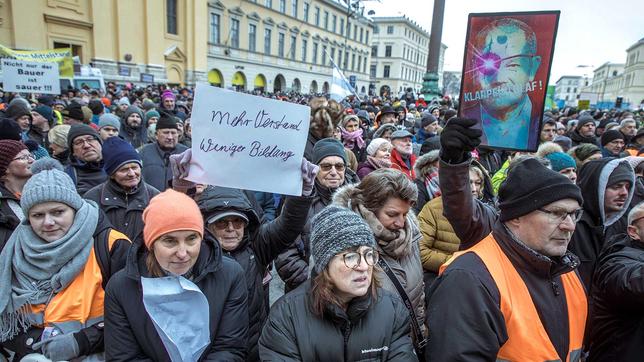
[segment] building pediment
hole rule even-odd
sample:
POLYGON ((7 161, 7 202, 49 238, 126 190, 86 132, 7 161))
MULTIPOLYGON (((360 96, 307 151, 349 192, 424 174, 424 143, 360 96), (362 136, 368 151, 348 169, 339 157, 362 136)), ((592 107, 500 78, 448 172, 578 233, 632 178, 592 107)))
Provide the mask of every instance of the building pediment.
POLYGON ((177 45, 173 45, 167 49, 164 53, 164 56, 166 60, 182 62, 186 60, 186 58, 185 54, 181 51, 177 45))
POLYGON ((245 15, 245 13, 242 9, 242 8, 238 6, 236 7, 228 10, 229 13, 241 16, 245 15))
POLYGON ((299 29, 296 27, 294 27, 290 29, 291 33, 298 34, 300 33, 299 29))
POLYGON ((275 25, 275 23, 272 18, 269 17, 265 19, 264 18, 263 23, 271 26, 275 25))
POLYGON ((212 7, 216 8, 220 10, 225 10, 226 7, 222 2, 217 0, 218 1, 212 1, 208 2, 208 5, 212 7))
POLYGON ((282 22, 278 24, 278 27, 284 29, 288 29, 288 25, 284 22, 282 22))
POLYGON ((304 31, 300 34, 304 37, 309 37, 310 35, 310 33, 306 30, 304 31))
POLYGON ((249 14, 246 16, 250 19, 258 21, 261 19, 259 15, 255 12, 253 12, 249 14))

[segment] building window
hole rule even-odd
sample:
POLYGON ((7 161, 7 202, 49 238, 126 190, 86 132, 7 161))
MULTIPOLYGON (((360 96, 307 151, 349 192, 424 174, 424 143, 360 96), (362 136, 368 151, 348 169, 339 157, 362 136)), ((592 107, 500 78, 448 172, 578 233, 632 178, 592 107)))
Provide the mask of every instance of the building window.
POLYGON ((290 58, 293 60, 295 60, 296 47, 296 37, 295 35, 291 35, 291 43, 289 52, 290 54, 290 58))
POLYGON ((344 26, 345 22, 344 24, 344 18, 340 18, 340 34, 343 36, 345 32, 344 26))
POLYGON ((333 47, 332 46, 330 53, 330 57, 333 62, 335 62, 335 53, 336 49, 333 47))
POLYGON ((344 65, 343 70, 347 69, 348 67, 349 55, 348 51, 345 51, 344 54, 344 63, 343 63, 344 65))
POLYGON ((366 73, 366 66, 367 62, 367 58, 365 55, 365 58, 363 60, 363 65, 362 72, 365 73, 366 73))
POLYGON ((365 44, 369 44, 369 32, 368 29, 365 33, 365 44))
POLYGON ((319 7, 315 7, 314 20, 314 24, 317 26, 321 25, 320 24, 320 9, 319 7))
POLYGON ((219 44, 220 42, 220 16, 219 14, 211 13, 210 16, 210 42, 215 44, 219 44))
POLYGON ((280 0, 279 3, 279 11, 282 13, 286 13, 286 0, 280 0))
POLYGON ((351 69, 353 72, 355 69, 355 63, 356 57, 355 52, 353 55, 352 53, 351 69))
POLYGON ((349 20, 347 20, 347 38, 350 39, 351 37, 351 25, 349 20))
POLYGON ((324 11, 324 19, 323 17, 324 25, 324 29, 327 30, 328 30, 329 20, 329 13, 328 11, 324 11))
POLYGON ((360 72, 360 70, 362 67, 362 56, 358 56, 358 58, 357 71, 360 72))
POLYGON ((265 2, 264 3, 267 8, 272 8, 272 0, 265 0, 265 2))
POLYGON ((566 92, 569 93, 570 93, 571 89, 572 88, 568 87, 567 88, 566 92))
POLYGON ((393 34, 394 32, 394 26, 390 25, 388 26, 387 27, 387 34, 393 34))
POLYGON ((318 58, 318 43, 313 43, 313 51, 312 60, 314 64, 317 64, 318 58))
POLYGON ((389 78, 390 76, 390 65, 385 65, 383 71, 383 78, 389 78))
POLYGON ((167 28, 167 33, 172 34, 178 34, 177 19, 177 0, 166 0, 167 28))
POLYGON ((249 25, 249 51, 254 52, 256 51, 256 29, 257 29, 256 25, 250 24, 249 25))
POLYGON ((272 33, 271 29, 266 28, 265 30, 264 39, 264 52, 266 55, 270 55, 271 53, 271 43, 272 33))
POLYGON ((357 25, 354 25, 354 29, 353 36, 354 40, 357 40, 358 30, 358 29, 357 25))
POLYGON ((304 21, 307 22, 309 21, 309 3, 304 2, 303 5, 303 9, 304 21))
POLYGON ((296 18, 298 17, 298 0, 292 0, 292 16, 296 18))
POLYGON ((377 70, 377 66, 376 64, 372 64, 370 67, 370 77, 375 79, 377 70))
POLYGON ((360 28, 360 33, 359 42, 361 43, 363 42, 363 38, 364 30, 363 28, 360 28))
POLYGON ((307 45, 308 41, 306 39, 302 39, 302 62, 306 62, 307 60, 307 45))
POLYGON ((283 33, 279 33, 278 36, 278 55, 281 59, 282 58, 284 57, 285 43, 285 34, 283 33))
POLYGON ((379 34, 379 28, 376 24, 376 26, 374 26, 374 34, 379 34))
POLYGON ((387 57, 391 57, 392 53, 392 46, 390 45, 386 45, 385 48, 385 56, 387 57))
POLYGON ((332 32, 334 32, 334 34, 337 30, 337 17, 334 13, 332 16, 332 32))
POLYGON ((376 45, 371 47, 371 56, 373 57, 377 57, 378 53, 378 46, 376 45))
POLYGON ((338 50, 337 58, 333 60, 336 64, 337 65, 341 66, 342 62, 342 51, 343 50, 339 49, 338 50))
POLYGON ((327 62, 326 60, 327 56, 327 47, 328 46, 324 45, 322 47, 322 53, 321 58, 322 56, 321 63, 324 67, 325 66, 327 62))
POLYGON ((235 19, 231 19, 231 46, 234 48, 239 48, 239 28, 240 24, 239 20, 235 19))

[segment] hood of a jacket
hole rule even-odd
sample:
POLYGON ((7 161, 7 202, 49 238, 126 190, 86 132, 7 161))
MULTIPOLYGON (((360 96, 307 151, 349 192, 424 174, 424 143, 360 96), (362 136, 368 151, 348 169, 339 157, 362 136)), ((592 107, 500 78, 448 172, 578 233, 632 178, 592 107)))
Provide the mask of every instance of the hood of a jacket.
POLYGON ((584 213, 588 215, 597 225, 603 225, 604 230, 622 217, 631 201, 635 190, 635 176, 633 171, 631 185, 626 203, 622 210, 607 220, 604 208, 604 198, 610 175, 620 163, 626 163, 632 169, 627 160, 614 158, 603 158, 591 161, 582 166, 577 183, 581 190, 584 201, 583 205, 584 213))
MULTIPOLYGON (((193 282, 197 283, 209 274, 215 272, 220 269, 222 261, 222 250, 212 234, 206 229, 202 242, 199 255, 195 264, 192 269, 193 282)), ((149 277, 150 275, 146 266, 146 259, 149 252, 140 239, 132 244, 128 252, 125 270, 127 277, 134 280, 139 281, 141 277, 149 277)))
POLYGON ((77 159, 70 151, 69 155, 70 165, 76 168, 78 168, 87 171, 102 171, 103 169, 104 161, 102 160, 98 162, 87 162, 77 159))

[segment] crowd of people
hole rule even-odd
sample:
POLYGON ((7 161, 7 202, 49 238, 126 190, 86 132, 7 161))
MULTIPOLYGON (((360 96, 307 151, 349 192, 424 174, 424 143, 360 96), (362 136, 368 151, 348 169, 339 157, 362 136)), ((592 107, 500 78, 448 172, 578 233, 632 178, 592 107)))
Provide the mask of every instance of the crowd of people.
POLYGON ((643 111, 563 109, 545 112, 540 130, 540 146, 536 152, 507 151, 482 146, 478 120, 457 117, 458 105, 448 98, 427 100, 408 91, 399 98, 350 97, 339 103, 324 96, 291 93, 260 94, 277 100, 305 104, 311 108, 310 126, 301 165, 302 196, 288 196, 190 182, 192 89, 162 86, 139 88, 108 83, 106 90, 72 89, 58 96, 1 93, 0 150, 0 361, 133 361, 355 361, 359 360, 408 361, 506 360, 511 361, 589 361, 638 360, 644 350, 644 314, 639 307, 644 299, 644 146, 643 111), (285 294, 274 303, 268 300, 272 277, 283 279, 285 294))

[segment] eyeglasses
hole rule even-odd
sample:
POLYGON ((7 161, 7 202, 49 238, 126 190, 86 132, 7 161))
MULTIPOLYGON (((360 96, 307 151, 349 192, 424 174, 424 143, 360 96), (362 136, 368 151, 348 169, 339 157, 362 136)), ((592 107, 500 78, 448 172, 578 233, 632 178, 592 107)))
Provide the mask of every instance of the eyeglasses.
POLYGON ((344 171, 346 166, 344 165, 346 164, 342 163, 330 164, 324 163, 319 165, 320 169, 325 172, 328 172, 332 169, 330 168, 334 168, 339 172, 340 172, 344 171))
POLYGON ((367 265, 372 266, 376 264, 379 259, 379 255, 377 251, 373 249, 368 249, 364 253, 354 252, 349 252, 341 254, 344 263, 347 268, 354 269, 360 265, 363 257, 367 265))
POLYGON ((82 146, 86 143, 90 145, 93 143, 98 142, 98 140, 94 137, 90 137, 86 138, 76 138, 72 143, 73 146, 77 147, 82 146))
POLYGON ((35 159, 32 154, 28 154, 26 155, 20 156, 13 159, 11 160, 14 160, 27 161, 31 159, 35 159))
POLYGON ((223 230, 227 228, 231 222, 234 229, 239 229, 245 226, 245 222, 242 218, 236 217, 232 218, 226 218, 220 219, 214 222, 215 227, 220 230, 223 230))
POLYGON ((583 214, 583 209, 579 208, 571 212, 568 212, 564 210, 555 210, 557 211, 542 209, 541 208, 537 210, 548 215, 549 222, 555 224, 559 224, 565 221, 566 217, 570 216, 570 217, 575 224, 580 220, 583 214))

